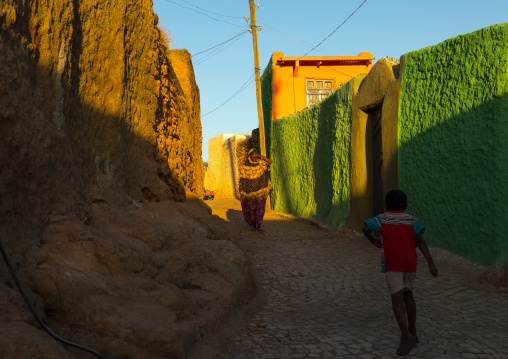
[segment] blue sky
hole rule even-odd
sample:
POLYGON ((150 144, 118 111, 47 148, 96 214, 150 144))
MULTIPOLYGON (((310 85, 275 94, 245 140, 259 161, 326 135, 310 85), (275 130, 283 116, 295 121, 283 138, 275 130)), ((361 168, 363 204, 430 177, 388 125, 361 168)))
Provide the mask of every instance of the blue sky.
MULTIPOLYGON (((406 0, 319 0, 254 0, 261 5, 256 10, 257 25, 264 27, 258 34, 259 58, 261 70, 265 69, 273 52, 281 51, 287 56, 303 56, 323 40, 328 38, 307 56, 353 56, 363 52, 371 52, 375 58, 374 62, 387 56, 399 59, 402 54, 439 43, 449 38, 474 31, 484 27, 508 21, 508 0, 428 0, 424 1, 406 0), (338 28, 354 11, 358 10, 342 26, 338 28)), ((258 126, 254 73, 253 41, 250 32, 238 35, 249 28, 244 16, 250 16, 249 0, 153 0, 154 10, 159 17, 159 25, 168 32, 172 40, 171 47, 176 49, 184 48, 191 52, 197 84, 200 90, 203 137, 203 160, 208 161, 208 139, 223 133, 249 133, 258 126), (207 52, 200 53, 236 36, 240 36, 207 52)))

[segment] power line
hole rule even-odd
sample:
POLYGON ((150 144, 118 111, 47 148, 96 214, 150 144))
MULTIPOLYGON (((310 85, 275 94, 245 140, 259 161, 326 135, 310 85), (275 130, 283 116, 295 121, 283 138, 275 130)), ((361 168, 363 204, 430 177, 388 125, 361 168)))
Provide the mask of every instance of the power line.
POLYGON ((354 11, 334 30, 317 45, 314 47, 309 51, 299 58, 304 57, 307 55, 322 44, 325 41, 330 37, 341 27, 361 8, 367 0, 364 0, 358 7, 355 11, 354 11))
POLYGON ((248 32, 246 31, 242 33, 240 37, 238 37, 228 44, 224 46, 221 48, 217 49, 203 58, 198 61, 194 66, 197 66, 208 60, 226 49, 227 48, 239 40, 244 35, 248 32))
POLYGON ((245 18, 237 16, 233 16, 225 15, 209 11, 202 8, 190 2, 185 0, 181 0, 203 11, 216 15, 224 17, 232 18, 237 19, 241 19, 243 20, 245 18))
POLYGON ((355 75, 356 75, 356 73, 350 70, 344 69, 341 71, 338 70, 328 66, 324 66, 322 67, 328 68, 328 69, 342 74, 347 76, 352 77, 355 75), (348 71, 353 72, 353 76, 352 74, 348 74, 344 72, 343 71, 344 71, 348 71))
POLYGON ((202 131, 214 136, 215 136, 215 133, 212 132, 204 129, 202 127, 202 131))
POLYGON ((238 90, 225 101, 220 105, 211 111, 201 116, 201 118, 202 118, 214 112, 225 105, 229 102, 235 97, 245 90, 254 80, 255 73, 251 75, 251 76, 238 90))
POLYGON ((219 44, 202 51, 199 52, 191 56, 195 57, 203 53, 213 49, 226 43, 240 36, 248 31, 249 30, 245 30, 243 31, 231 38, 222 42, 219 44))
MULTIPOLYGON (((306 42, 300 39, 294 37, 290 35, 286 34, 281 31, 276 29, 261 22, 257 22, 263 25, 263 28, 266 28, 266 30, 276 34, 277 35, 304 46, 311 48, 313 45, 306 42)), ((329 55, 334 55, 330 52, 325 50, 319 49, 317 50, 329 55)))
POLYGON ((201 11, 185 6, 178 3, 174 1, 170 0, 164 0, 167 2, 172 3, 181 7, 201 14, 213 20, 226 23, 233 26, 240 27, 244 27, 244 25, 240 25, 234 24, 230 22, 223 20, 215 18, 201 11))

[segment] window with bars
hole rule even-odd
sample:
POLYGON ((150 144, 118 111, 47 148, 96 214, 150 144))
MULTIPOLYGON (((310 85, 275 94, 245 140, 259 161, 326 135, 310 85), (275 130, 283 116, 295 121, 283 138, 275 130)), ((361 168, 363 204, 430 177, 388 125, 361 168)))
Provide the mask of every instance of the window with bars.
POLYGON ((331 94, 333 90, 333 80, 317 79, 307 79, 306 82, 306 98, 307 96, 306 105, 311 106, 316 103, 320 101, 331 94))

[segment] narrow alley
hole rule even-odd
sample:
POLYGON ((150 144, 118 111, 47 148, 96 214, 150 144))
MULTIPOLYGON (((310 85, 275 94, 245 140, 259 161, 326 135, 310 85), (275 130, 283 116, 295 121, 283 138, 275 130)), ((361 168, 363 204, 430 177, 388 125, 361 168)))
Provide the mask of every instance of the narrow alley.
MULTIPOLYGON (((240 226, 243 230, 239 245, 249 257, 258 277, 262 301, 260 307, 222 349, 217 359, 358 358, 369 359, 394 358, 400 340, 383 274, 380 270, 380 252, 361 234, 339 229, 327 228, 313 222, 273 212, 266 213, 264 225, 265 233, 250 232, 244 223, 239 201, 231 200, 207 201, 215 214, 240 226)), ((465 261, 443 250, 430 248, 439 271, 439 277, 433 277, 428 273, 425 261, 419 252, 419 270, 414 289, 418 310, 417 325, 419 342, 405 358, 463 358, 508 358, 508 289, 491 286, 481 282, 479 276, 483 268, 465 261)))

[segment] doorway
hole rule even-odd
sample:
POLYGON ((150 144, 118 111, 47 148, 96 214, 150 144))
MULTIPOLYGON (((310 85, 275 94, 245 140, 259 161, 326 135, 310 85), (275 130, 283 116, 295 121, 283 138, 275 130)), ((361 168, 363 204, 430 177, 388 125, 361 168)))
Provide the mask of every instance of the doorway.
POLYGON ((382 115, 382 107, 378 106, 368 112, 368 120, 372 125, 372 161, 371 165, 372 171, 373 207, 375 216, 384 212, 384 197, 382 172, 383 168, 383 152, 382 129, 382 123, 381 119, 382 115))

